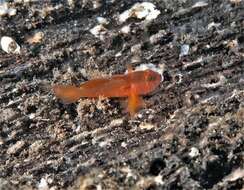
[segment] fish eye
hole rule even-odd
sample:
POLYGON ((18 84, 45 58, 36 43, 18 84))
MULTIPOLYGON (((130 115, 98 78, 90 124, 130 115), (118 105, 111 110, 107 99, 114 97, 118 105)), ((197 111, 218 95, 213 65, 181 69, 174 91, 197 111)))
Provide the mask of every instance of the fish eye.
POLYGON ((150 81, 155 81, 156 79, 156 77, 152 75, 149 75, 147 80, 150 81))

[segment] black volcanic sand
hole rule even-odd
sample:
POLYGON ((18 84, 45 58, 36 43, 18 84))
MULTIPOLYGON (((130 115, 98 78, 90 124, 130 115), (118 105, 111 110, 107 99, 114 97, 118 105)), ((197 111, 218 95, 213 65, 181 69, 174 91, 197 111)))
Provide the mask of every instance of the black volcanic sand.
POLYGON ((9 3, 10 7, 17 9, 16 16, 1 16, 0 21, 0 36, 11 36, 21 47, 21 54, 10 54, 0 50, 0 189, 43 189, 47 186, 53 190, 58 189, 166 189, 170 190, 193 189, 243 190, 244 182, 244 20, 244 1, 224 0, 206 0, 196 4, 197 0, 155 0, 151 1, 161 13, 157 18, 148 23, 143 19, 130 18, 124 23, 118 23, 118 15, 131 8, 137 1, 119 0, 110 1, 88 0, 59 1, 47 0, 27 3, 9 3), (64 104, 53 95, 51 85, 58 83, 77 85, 87 80, 100 76, 124 73, 129 63, 134 67, 150 63, 163 69, 164 80, 155 92, 144 97, 146 108, 141 110, 134 118, 130 118, 121 104, 124 99, 83 99, 73 104, 64 104), (98 24, 97 16, 105 17, 109 23, 104 25, 105 34, 95 37, 89 30, 98 24), (189 45, 190 48, 186 55, 180 56, 183 45, 189 45), (130 25, 130 32, 126 34, 122 33, 120 28, 130 25), (34 35, 39 32, 42 34, 40 40, 34 35))

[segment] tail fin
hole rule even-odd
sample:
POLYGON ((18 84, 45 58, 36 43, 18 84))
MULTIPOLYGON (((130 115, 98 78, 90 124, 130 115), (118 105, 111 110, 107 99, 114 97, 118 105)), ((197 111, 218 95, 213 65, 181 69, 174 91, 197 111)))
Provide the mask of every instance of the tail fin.
POLYGON ((55 96, 59 98, 65 103, 72 103, 78 101, 81 97, 81 89, 77 87, 70 85, 55 85, 54 87, 53 85, 53 90, 55 95, 57 95, 55 96))

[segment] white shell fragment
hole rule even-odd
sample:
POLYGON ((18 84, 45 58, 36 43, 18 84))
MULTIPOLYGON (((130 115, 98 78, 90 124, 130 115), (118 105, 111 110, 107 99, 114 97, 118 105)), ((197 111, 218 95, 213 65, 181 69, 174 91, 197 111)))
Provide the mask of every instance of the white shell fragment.
POLYGON ((200 154, 198 149, 194 147, 192 147, 189 153, 189 156, 193 158, 199 156, 199 154, 200 154))
POLYGON ((100 24, 94 27, 95 28, 90 29, 90 31, 95 37, 99 38, 100 37, 101 39, 101 35, 102 35, 106 34, 107 30, 103 25, 100 24))
POLYGON ((10 37, 6 36, 4 36, 1 38, 1 42, 0 42, 2 50, 6 52, 7 53, 12 53, 19 54, 20 52, 20 47, 16 42, 15 40, 10 37))
POLYGON ((4 16, 9 15, 7 16, 12 16, 16 15, 17 10, 13 8, 9 8, 8 5, 8 3, 4 2, 2 4, 0 0, 0 16, 4 16))
POLYGON ((204 1, 198 1, 200 2, 196 2, 192 7, 193 8, 199 8, 208 6, 208 3, 204 1))
POLYGON ((208 30, 212 28, 217 28, 222 24, 218 23, 212 22, 208 24, 207 28, 208 30))
POLYGON ((101 39, 102 41, 104 37, 104 36, 107 32, 107 28, 105 27, 109 22, 106 18, 102 17, 98 17, 96 18, 99 24, 94 27, 91 30, 90 28, 90 33, 94 35, 96 37, 101 39))
POLYGON ((144 122, 140 124, 139 127, 143 130, 150 130, 156 127, 156 126, 150 123, 146 123, 144 122))
POLYGON ((140 19, 144 19, 149 21, 157 18, 157 17, 160 13, 160 11, 155 8, 157 7, 153 4, 149 2, 143 2, 141 3, 137 3, 133 5, 131 9, 127 10, 121 14, 119 16, 119 20, 121 23, 125 22, 128 18, 132 17, 140 19))

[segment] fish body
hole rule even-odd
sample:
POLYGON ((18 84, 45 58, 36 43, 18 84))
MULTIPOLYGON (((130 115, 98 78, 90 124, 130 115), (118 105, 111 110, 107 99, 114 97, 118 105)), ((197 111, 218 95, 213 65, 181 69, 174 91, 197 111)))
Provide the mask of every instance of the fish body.
POLYGON ((70 85, 57 85, 53 86, 53 88, 55 95, 66 103, 72 103, 78 100, 83 97, 87 98, 91 98, 104 97, 109 98, 128 97, 128 110, 133 116, 139 108, 143 105, 143 100, 138 96, 145 95, 151 92, 157 88, 161 81, 161 75, 158 73, 148 69, 149 70, 131 72, 130 70, 128 74, 120 75, 114 75, 110 77, 94 79, 83 83, 78 87, 70 85))

